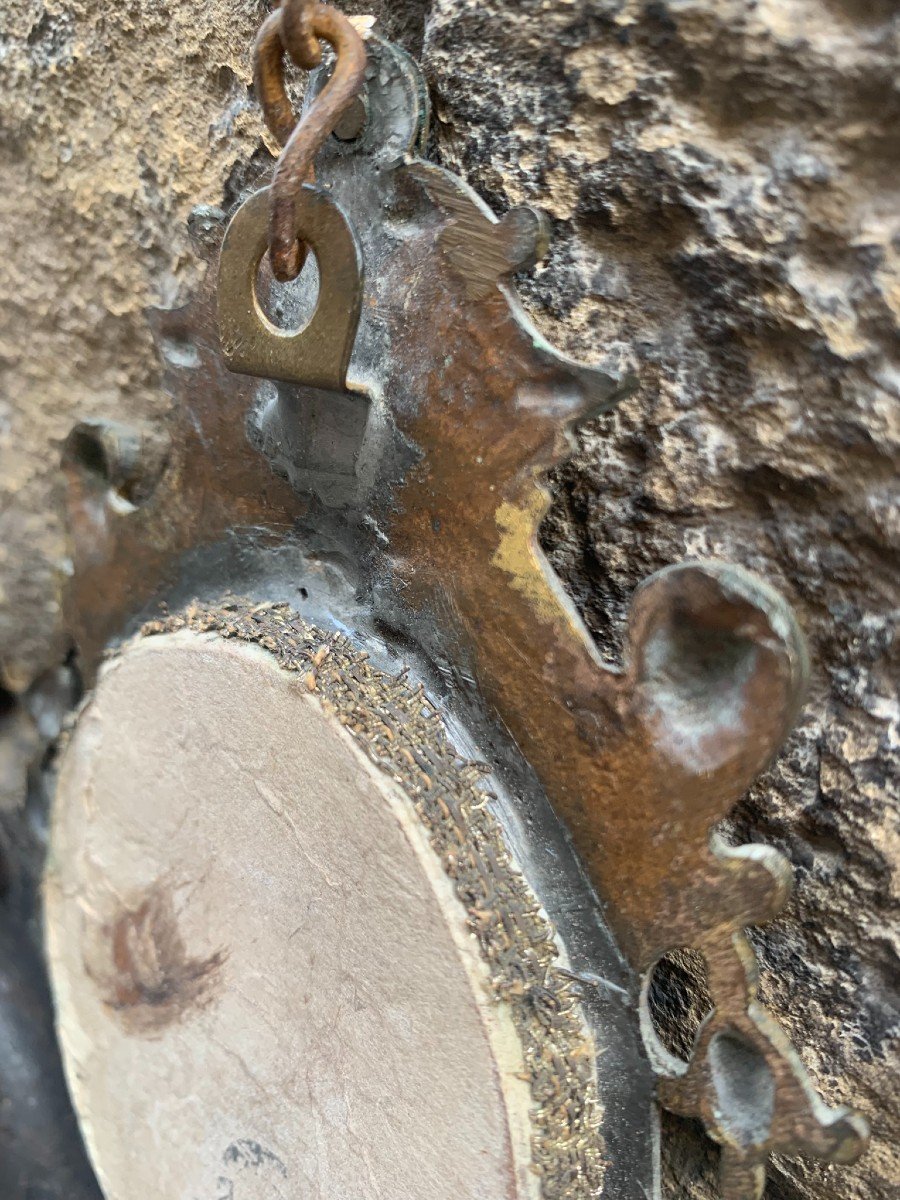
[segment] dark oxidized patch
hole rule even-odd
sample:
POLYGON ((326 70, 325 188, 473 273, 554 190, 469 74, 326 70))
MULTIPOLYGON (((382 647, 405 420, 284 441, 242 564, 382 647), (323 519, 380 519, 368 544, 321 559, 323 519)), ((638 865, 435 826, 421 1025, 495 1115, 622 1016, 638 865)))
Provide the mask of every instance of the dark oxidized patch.
POLYGON ((105 963, 99 971, 96 963, 85 963, 88 973, 101 990, 103 1002, 119 1019, 128 1032, 141 1035, 155 1034, 194 1011, 209 1004, 217 992, 221 981, 221 969, 228 955, 222 949, 206 957, 194 957, 189 954, 179 930, 171 888, 158 882, 135 905, 122 909, 112 921, 102 926, 101 953, 96 956, 105 963))

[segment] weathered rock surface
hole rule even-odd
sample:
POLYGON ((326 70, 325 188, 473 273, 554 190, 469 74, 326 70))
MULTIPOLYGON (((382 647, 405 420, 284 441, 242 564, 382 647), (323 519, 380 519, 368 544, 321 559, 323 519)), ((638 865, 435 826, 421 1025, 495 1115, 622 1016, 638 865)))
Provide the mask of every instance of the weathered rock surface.
MULTIPOLYGON (((534 314, 557 345, 589 358, 617 343, 627 348, 641 377, 640 391, 621 410, 581 431, 578 454, 556 479, 557 504, 544 530, 547 550, 612 658, 631 590, 647 572, 690 555, 726 557, 765 574, 794 602, 812 644, 814 683, 798 729, 778 764, 734 815, 734 835, 779 845, 796 865, 797 892, 783 918, 757 934, 765 998, 791 1035, 827 1100, 859 1105, 874 1125, 872 1150, 852 1169, 783 1161, 768 1185, 772 1200, 888 1200, 900 1177, 900 1102, 891 1047, 898 1025, 898 803, 891 772, 899 732, 893 633, 896 610, 898 321, 900 313, 898 22, 894 0, 425 0, 348 7, 381 11, 385 30, 422 58, 435 101, 434 155, 467 178, 500 211, 521 200, 540 204, 555 221, 551 255, 521 287, 534 314)), ((250 44, 265 7, 253 0, 98 3, 94 0, 6 0, 0 41, 0 222, 5 252, 0 260, 0 661, 5 688, 19 693, 63 653, 57 609, 66 566, 54 478, 59 442, 76 418, 103 416, 155 420, 169 405, 143 308, 184 300, 200 269, 188 246, 187 215, 199 202, 220 205, 267 154, 250 86, 250 44)), ((712 1196, 710 1157, 692 1128, 669 1123, 671 1195, 712 1196)))

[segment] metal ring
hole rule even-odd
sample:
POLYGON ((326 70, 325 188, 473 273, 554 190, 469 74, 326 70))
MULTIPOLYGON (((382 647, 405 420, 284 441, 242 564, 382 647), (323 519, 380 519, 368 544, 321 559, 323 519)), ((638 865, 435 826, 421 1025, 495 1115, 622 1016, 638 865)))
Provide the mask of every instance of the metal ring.
MULTIPOLYGON (((286 9, 279 9, 264 22, 255 44, 254 82, 268 127, 284 147, 272 179, 269 247, 273 273, 279 281, 297 278, 305 257, 296 237, 295 203, 301 186, 311 181, 315 155, 364 85, 367 57, 363 41, 349 20, 334 8, 318 3, 304 6, 302 15, 291 10, 287 42, 285 32, 286 9), (302 39, 308 29, 332 45, 337 57, 334 73, 298 124, 284 85, 284 55, 298 49, 295 39, 302 39)), ((308 50, 308 45, 298 50, 302 54, 308 50)))

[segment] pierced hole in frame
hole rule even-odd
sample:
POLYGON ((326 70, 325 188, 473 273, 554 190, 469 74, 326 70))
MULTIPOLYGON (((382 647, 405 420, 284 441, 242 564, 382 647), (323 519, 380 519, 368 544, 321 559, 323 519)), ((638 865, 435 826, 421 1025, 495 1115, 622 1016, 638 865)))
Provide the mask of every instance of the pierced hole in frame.
POLYGON ((105 443, 100 430, 86 425, 74 428, 69 435, 66 451, 66 459, 105 488, 108 499, 114 508, 124 514, 136 511, 140 503, 137 493, 137 479, 130 473, 116 480, 116 465, 110 456, 110 449, 105 443))
POLYGON ((268 252, 263 255, 257 267, 254 284, 256 300, 266 319, 278 330, 287 335, 297 335, 307 327, 315 312, 318 303, 320 288, 320 278, 317 258, 311 246, 307 245, 307 256, 300 273, 296 279, 285 282, 278 281, 273 277, 268 252))
POLYGON ((649 971, 642 999, 642 1023, 645 1039, 649 1036, 656 1044, 657 1051, 673 1065, 683 1066, 690 1060, 696 1035, 703 1020, 714 1007, 709 988, 707 964, 704 955, 693 948, 683 947, 665 953, 649 971))
POLYGON ((168 461, 167 447, 142 439, 132 431, 118 428, 116 422, 83 422, 71 430, 66 440, 62 456, 64 466, 76 469, 83 477, 92 481, 95 488, 105 489, 107 499, 112 508, 122 514, 133 513, 149 500, 168 461))
POLYGON ((775 1095, 775 1080, 763 1054, 756 1045, 740 1034, 726 1029, 714 1034, 710 1042, 708 1052, 711 1076, 716 1095, 718 1119, 721 1125, 741 1147, 763 1144, 769 1136, 774 1113, 775 1095))
POLYGON ((86 425, 76 427, 69 433, 66 449, 67 460, 78 465, 84 472, 111 486, 112 470, 107 450, 98 431, 86 425))

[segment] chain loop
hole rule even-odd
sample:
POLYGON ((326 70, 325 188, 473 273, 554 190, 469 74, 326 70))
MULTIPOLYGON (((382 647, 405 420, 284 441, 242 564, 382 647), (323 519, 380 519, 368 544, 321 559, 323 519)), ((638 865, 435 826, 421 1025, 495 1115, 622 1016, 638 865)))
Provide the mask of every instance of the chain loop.
POLYGON ((350 21, 339 11, 316 0, 287 0, 265 20, 257 36, 254 53, 254 83, 267 125, 283 149, 275 169, 271 189, 269 252, 274 276, 282 281, 297 278, 306 254, 296 235, 295 200, 301 186, 312 181, 315 155, 364 85, 367 57, 362 39, 350 21), (319 39, 329 42, 337 55, 333 75, 302 119, 298 122, 284 84, 284 59, 287 53, 300 68, 310 70, 321 63, 322 54, 319 39))
POLYGON ((320 65, 322 60, 322 51, 315 31, 314 10, 319 7, 318 0, 284 0, 282 7, 281 35, 284 46, 297 66, 305 70, 311 71, 320 65))

